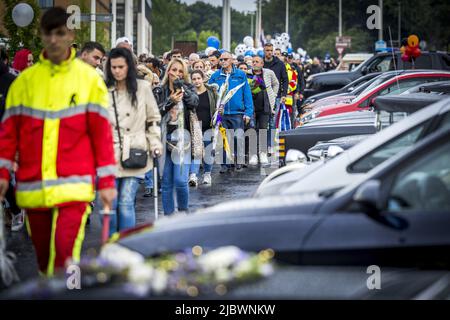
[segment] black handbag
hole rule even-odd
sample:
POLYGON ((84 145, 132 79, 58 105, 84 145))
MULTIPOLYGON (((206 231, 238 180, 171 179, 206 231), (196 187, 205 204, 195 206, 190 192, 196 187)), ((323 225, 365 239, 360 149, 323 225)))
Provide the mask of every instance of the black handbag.
POLYGON ((114 110, 116 121, 116 129, 118 134, 120 151, 121 156, 120 161, 123 168, 128 169, 141 169, 147 167, 148 155, 147 151, 140 149, 134 148, 130 148, 130 151, 128 159, 122 160, 123 151, 122 142, 119 126, 119 122, 117 109, 116 104, 114 90, 112 93, 114 110))

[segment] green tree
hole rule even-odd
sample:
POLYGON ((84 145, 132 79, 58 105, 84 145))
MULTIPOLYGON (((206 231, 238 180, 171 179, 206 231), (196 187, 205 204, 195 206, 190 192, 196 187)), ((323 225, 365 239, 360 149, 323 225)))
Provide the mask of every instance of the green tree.
POLYGON ((31 23, 26 27, 18 27, 14 22, 12 18, 12 13, 13 9, 18 2, 13 0, 5 0, 6 8, 6 12, 4 24, 9 36, 8 44, 9 50, 9 56, 13 57, 16 52, 22 48, 26 48, 32 51, 35 59, 39 56, 40 51, 42 50, 42 46, 39 35, 39 27, 40 9, 34 0, 21 1, 28 3, 32 8, 34 12, 34 17, 31 23))
POLYGON ((153 0, 152 3, 153 7, 152 14, 153 40, 153 51, 158 54, 159 54, 172 49, 172 37, 176 38, 179 34, 183 34, 184 30, 189 30, 190 26, 191 16, 187 9, 187 5, 183 4, 178 0, 153 0))

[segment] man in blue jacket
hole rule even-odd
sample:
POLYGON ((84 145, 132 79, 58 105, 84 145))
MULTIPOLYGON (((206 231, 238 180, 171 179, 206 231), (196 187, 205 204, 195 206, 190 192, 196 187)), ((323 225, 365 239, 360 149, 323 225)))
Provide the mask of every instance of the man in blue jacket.
MULTIPOLYGON (((253 101, 250 87, 248 83, 246 74, 242 71, 236 68, 233 64, 232 56, 230 52, 223 52, 220 57, 219 61, 221 68, 214 73, 209 80, 209 84, 217 84, 220 88, 225 82, 228 73, 229 75, 229 90, 234 88, 243 83, 245 84, 237 91, 229 102, 223 107, 222 114, 222 126, 226 129, 230 129, 235 130, 235 147, 237 158, 235 159, 244 159, 244 125, 249 123, 251 118, 253 115, 253 101)), ((226 159, 224 153, 224 159, 220 173, 225 173, 231 169, 234 165, 226 165, 226 159)), ((242 164, 239 160, 235 168, 238 171, 242 169, 242 164)))

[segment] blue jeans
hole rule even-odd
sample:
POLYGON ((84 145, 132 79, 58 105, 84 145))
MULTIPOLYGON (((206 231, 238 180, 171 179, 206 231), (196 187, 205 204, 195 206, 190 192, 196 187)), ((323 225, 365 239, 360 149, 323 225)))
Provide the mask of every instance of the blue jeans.
POLYGON ((149 188, 152 189, 154 185, 153 180, 153 170, 154 169, 150 170, 145 174, 145 180, 144 178, 145 184, 145 188, 149 188))
POLYGON ((175 211, 174 196, 174 191, 176 192, 177 202, 179 211, 187 211, 189 204, 189 192, 188 181, 190 165, 189 159, 186 160, 183 165, 174 163, 171 158, 172 154, 170 151, 166 150, 165 161, 162 179, 162 201, 164 213, 166 215, 170 215, 175 211))
POLYGON ((127 177, 123 178, 116 178, 116 186, 118 193, 117 199, 113 203, 113 213, 110 218, 110 236, 114 233, 126 229, 135 227, 136 222, 135 205, 135 201, 137 190, 139 186, 138 178, 134 177, 127 177))
MULTIPOLYGON (((200 165, 202 161, 202 159, 192 159, 192 161, 190 167, 190 174, 195 173, 197 176, 199 173, 200 169, 200 165)), ((203 160, 204 172, 205 173, 211 173, 212 171, 213 164, 203 160)), ((204 141, 204 146, 205 148, 213 142, 211 141, 204 141)), ((207 155, 204 156, 207 157, 207 155)))
MULTIPOLYGON (((235 159, 236 162, 236 157, 244 157, 244 148, 245 144, 244 137, 244 122, 242 114, 238 114, 234 115, 222 115, 222 126, 226 129, 232 129, 233 131, 237 129, 242 129, 235 132, 234 139, 234 143, 232 141, 228 141, 231 149, 234 145, 235 159)), ((226 157, 226 153, 224 151, 223 156, 223 162, 222 167, 230 167, 230 165, 226 165, 227 161, 226 157)), ((243 165, 243 158, 241 163, 243 165)), ((232 152, 234 150, 229 150, 232 152)))

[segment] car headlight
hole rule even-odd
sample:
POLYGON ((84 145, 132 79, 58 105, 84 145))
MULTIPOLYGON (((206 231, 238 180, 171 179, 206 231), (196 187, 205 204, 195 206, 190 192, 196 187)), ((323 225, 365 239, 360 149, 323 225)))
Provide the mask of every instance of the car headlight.
POLYGON ((305 113, 300 119, 300 123, 303 124, 309 122, 317 117, 320 113, 320 111, 312 111, 305 113))

